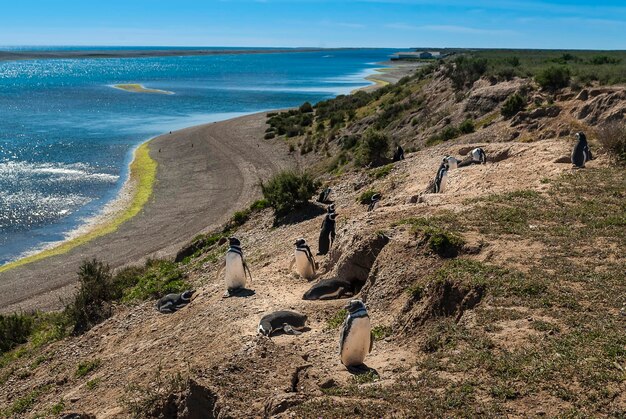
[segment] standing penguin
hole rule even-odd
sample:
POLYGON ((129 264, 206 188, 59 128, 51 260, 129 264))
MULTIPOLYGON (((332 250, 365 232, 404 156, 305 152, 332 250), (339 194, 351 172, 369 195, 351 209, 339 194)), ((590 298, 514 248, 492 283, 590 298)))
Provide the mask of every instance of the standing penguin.
POLYGON ((448 166, 446 163, 442 163, 437 172, 434 184, 434 193, 441 193, 445 192, 446 182, 447 178, 448 166))
POLYGON ((452 156, 445 156, 443 160, 443 163, 448 165, 449 170, 456 169, 457 169, 459 161, 454 157, 452 156))
POLYGON ((225 267, 225 279, 227 290, 223 297, 229 297, 245 287, 246 283, 246 273, 252 282, 252 277, 242 252, 240 241, 234 237, 229 237, 229 247, 226 253, 224 262, 218 271, 217 275, 219 279, 221 272, 225 267))
POLYGON ((332 191, 333 190, 329 187, 327 187, 321 192, 318 198, 318 202, 322 203, 326 203, 328 200, 329 196, 332 191))
POLYGON ((336 234, 335 230, 336 220, 336 212, 329 212, 325 217, 322 224, 318 244, 318 251, 317 255, 325 255, 327 254, 335 239, 336 234))
POLYGON ((309 280, 314 278, 316 274, 316 265, 310 248, 304 238, 300 238, 294 243, 296 247, 295 251, 295 255, 290 265, 289 270, 291 270, 295 262, 297 270, 300 276, 309 280))
POLYGON ((368 207, 368 212, 371 212, 375 210, 379 201, 380 201, 381 196, 378 192, 371 197, 371 201, 368 207))
POLYGON ((473 149, 470 153, 472 160, 473 163, 485 164, 487 159, 486 154, 482 148, 478 147, 478 148, 473 149))
POLYGON ((577 142, 572 150, 571 159, 573 166, 580 168, 584 168, 586 162, 593 159, 591 152, 588 147, 587 139, 583 132, 577 132, 576 135, 577 142))
POLYGON ((159 300, 156 305, 158 311, 162 313, 172 313, 185 306, 190 302, 195 290, 187 290, 182 293, 178 294, 173 293, 166 295, 159 300))
POLYGON ((404 152, 403 148, 399 145, 397 145, 396 149, 393 156, 393 162, 397 162, 401 160, 404 160, 404 152))
POLYGON ((342 364, 346 366, 349 370, 354 369, 358 369, 363 365, 366 355, 371 352, 374 339, 371 330, 371 325, 368 313, 365 304, 360 300, 353 300, 345 307, 349 312, 344 322, 340 337, 340 357, 342 364))

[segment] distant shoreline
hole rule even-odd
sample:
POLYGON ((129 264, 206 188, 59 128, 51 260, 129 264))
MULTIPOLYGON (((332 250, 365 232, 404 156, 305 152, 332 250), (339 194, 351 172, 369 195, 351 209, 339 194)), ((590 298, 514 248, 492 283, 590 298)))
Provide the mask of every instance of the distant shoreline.
POLYGON ((181 50, 173 49, 151 50, 146 49, 126 50, 83 50, 67 51, 61 50, 39 51, 34 50, 26 51, 14 51, 0 50, 0 61, 10 61, 44 59, 85 59, 108 58, 131 58, 154 57, 179 56, 233 55, 258 54, 299 53, 328 51, 351 50, 357 50, 362 48, 293 48, 271 49, 240 49, 224 50, 206 49, 198 48, 200 49, 181 50))

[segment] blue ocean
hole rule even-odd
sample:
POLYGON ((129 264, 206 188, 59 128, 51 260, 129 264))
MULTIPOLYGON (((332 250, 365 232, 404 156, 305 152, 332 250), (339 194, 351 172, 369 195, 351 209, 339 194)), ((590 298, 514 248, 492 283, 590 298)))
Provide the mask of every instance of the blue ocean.
POLYGON ((170 57, 31 60, 0 62, 0 265, 63 239, 101 211, 105 205, 116 197, 128 174, 128 167, 134 148, 148 139, 165 132, 197 124, 226 119, 243 114, 296 106, 307 100, 313 103, 371 84, 363 78, 374 71, 394 50, 363 49, 313 52, 170 57), (134 93, 112 88, 119 83, 141 83, 146 87, 174 92, 173 95, 134 93))

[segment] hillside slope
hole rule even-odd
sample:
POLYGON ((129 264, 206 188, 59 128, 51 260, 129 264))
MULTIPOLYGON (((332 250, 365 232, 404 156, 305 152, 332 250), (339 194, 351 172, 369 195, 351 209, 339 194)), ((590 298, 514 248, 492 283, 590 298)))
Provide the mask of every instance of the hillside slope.
MULTIPOLYGON (((252 271, 254 296, 223 299, 224 283, 216 274, 226 248, 212 242, 178 264, 198 291, 191 304, 170 316, 156 312, 153 300, 136 305, 117 305, 115 315, 80 336, 70 337, 15 355, 10 363, 0 363, 0 412, 7 417, 55 416, 73 412, 104 418, 136 416, 171 417, 275 417, 572 416, 622 416, 626 414, 626 317, 619 313, 626 296, 624 272, 626 239, 626 176, 593 141, 591 146, 597 156, 585 169, 572 169, 568 159, 575 130, 584 129, 595 139, 595 125, 624 118, 624 87, 592 87, 577 95, 565 88, 551 105, 530 106, 508 120, 498 114, 504 100, 530 82, 522 79, 493 84, 478 79, 458 102, 443 74, 399 84, 411 92, 400 101, 424 94, 426 108, 410 104, 380 128, 416 151, 408 153, 405 160, 380 167, 352 170, 352 158, 339 165, 332 161, 340 151, 357 154, 357 150, 342 147, 340 139, 372 128, 385 111, 368 102, 330 136, 328 126, 320 130, 318 153, 302 153, 303 164, 334 168, 319 177, 330 188, 338 213, 337 240, 330 256, 318 257, 322 279, 337 276, 365 281, 359 295, 367 304, 377 339, 366 362, 377 374, 352 375, 341 365, 337 352, 344 300, 304 301, 301 297, 311 284, 288 270, 296 237, 305 237, 314 251, 325 207, 314 204, 278 223, 269 208, 254 212, 236 231, 252 271), (268 338, 257 335, 258 320, 265 314, 282 308, 306 313, 308 330, 299 336, 283 335, 268 338), (444 155, 462 156, 478 145, 488 154, 488 163, 450 170, 446 192, 440 195, 426 192, 444 155), (468 106, 475 106, 475 132, 428 141, 446 125, 457 126, 466 119, 468 106), (357 201, 367 191, 380 191, 383 200, 373 213, 357 201), (427 109, 432 114, 445 107, 450 109, 441 120, 411 124, 427 109)), ((303 147, 309 133, 277 140, 303 147)), ((390 90, 375 100, 392 100, 390 90)))

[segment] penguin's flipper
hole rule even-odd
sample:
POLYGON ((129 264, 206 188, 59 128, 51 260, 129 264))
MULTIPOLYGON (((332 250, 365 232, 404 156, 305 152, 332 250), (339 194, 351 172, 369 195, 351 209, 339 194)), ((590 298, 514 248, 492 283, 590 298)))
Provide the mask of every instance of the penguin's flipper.
POLYGON ((175 311, 175 307, 174 307, 172 302, 170 301, 168 301, 168 302, 158 307, 158 310, 162 313, 171 313, 175 311))
POLYGON ((374 334, 371 330, 370 335, 370 342, 368 354, 369 352, 370 354, 373 348, 373 344, 375 339, 374 334))
POLYGON ((303 333, 295 329, 290 325, 288 323, 284 323, 283 326, 283 330, 285 334, 295 335, 299 335, 303 333))

